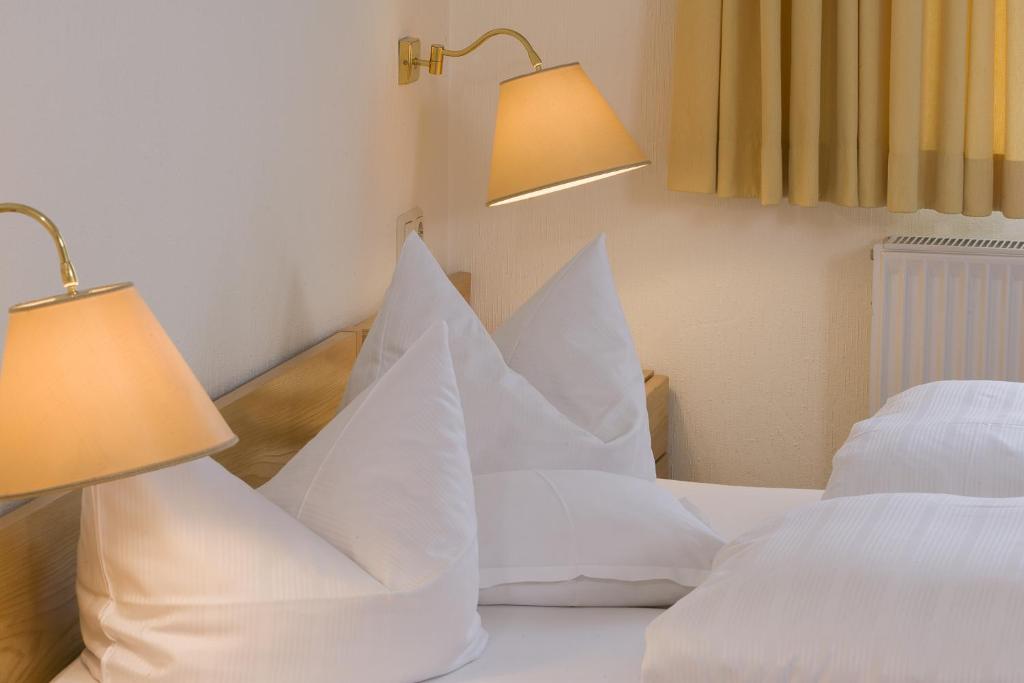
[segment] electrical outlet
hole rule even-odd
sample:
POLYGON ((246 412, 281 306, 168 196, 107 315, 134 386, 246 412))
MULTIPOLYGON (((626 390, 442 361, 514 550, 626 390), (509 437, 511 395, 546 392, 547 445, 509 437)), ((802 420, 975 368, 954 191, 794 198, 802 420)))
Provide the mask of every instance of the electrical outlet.
POLYGON ((403 244, 410 233, 415 232, 422 240, 425 234, 424 225, 424 217, 422 209, 415 207, 400 215, 397 219, 396 223, 397 243, 397 249, 396 254, 400 254, 403 244))

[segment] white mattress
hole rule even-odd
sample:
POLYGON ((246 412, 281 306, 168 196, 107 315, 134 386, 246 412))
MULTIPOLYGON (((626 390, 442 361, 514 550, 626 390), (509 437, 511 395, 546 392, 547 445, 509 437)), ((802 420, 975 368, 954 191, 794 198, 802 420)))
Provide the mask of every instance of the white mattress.
MULTIPOLYGON (((600 682, 621 683, 639 681, 646 626, 663 610, 632 608, 559 608, 504 606, 485 606, 480 608, 485 629, 490 633, 489 645, 481 658, 457 671, 433 680, 445 683, 555 683, 600 682)), ((823 492, 818 490, 744 487, 662 480, 660 484, 677 496, 686 498, 719 534, 729 540, 790 510, 819 500, 823 492)), ((95 683, 81 663, 76 659, 53 683, 95 683)))

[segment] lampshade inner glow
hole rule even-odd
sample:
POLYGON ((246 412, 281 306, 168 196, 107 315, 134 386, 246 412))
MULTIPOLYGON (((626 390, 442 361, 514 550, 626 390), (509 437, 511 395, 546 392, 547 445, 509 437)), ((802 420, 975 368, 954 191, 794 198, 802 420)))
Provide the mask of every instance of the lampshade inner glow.
POLYGON ((497 206, 516 202, 544 195, 582 185, 606 178, 642 168, 650 164, 648 162, 644 162, 624 168, 617 169, 598 174, 561 183, 548 187, 526 192, 525 193, 490 203, 488 206, 497 206))

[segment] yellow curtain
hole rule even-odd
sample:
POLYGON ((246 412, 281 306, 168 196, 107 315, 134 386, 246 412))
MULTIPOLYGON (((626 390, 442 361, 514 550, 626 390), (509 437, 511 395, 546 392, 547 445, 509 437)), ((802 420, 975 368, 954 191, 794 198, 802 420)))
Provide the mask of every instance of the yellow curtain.
POLYGON ((979 217, 1000 209, 1007 217, 1024 218, 1024 0, 678 0, 669 188, 681 191, 715 193, 724 197, 757 197, 765 204, 776 204, 785 195, 793 205, 812 206, 822 200, 848 206, 887 206, 891 211, 910 212, 924 208, 979 217))

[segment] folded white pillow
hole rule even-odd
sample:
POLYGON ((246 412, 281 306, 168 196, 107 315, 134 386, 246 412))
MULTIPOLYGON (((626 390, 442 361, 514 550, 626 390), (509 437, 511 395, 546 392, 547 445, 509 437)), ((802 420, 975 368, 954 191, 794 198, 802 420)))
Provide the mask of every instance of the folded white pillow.
POLYGON ((653 483, 632 477, 587 470, 530 470, 475 476, 478 527, 480 540, 480 604, 512 604, 566 606, 667 606, 677 601, 705 578, 723 541, 667 491, 653 483))
POLYGON ((266 498, 208 459, 93 487, 84 492, 77 587, 88 670, 99 681, 126 681, 252 683, 286 681, 416 681, 443 674, 478 656, 487 641, 477 613, 478 565, 473 490, 460 403, 443 326, 432 327, 357 404, 342 412, 265 487, 266 498))
POLYGON ((1024 383, 985 381, 941 381, 917 386, 890 398, 876 415, 855 425, 848 439, 836 454, 824 498, 887 492, 925 492, 987 497, 1024 496, 1024 383))
POLYGON ((492 339, 472 309, 458 293, 420 239, 412 234, 405 244, 383 306, 359 354, 349 382, 344 404, 351 402, 404 354, 411 344, 436 320, 447 321, 454 365, 464 410, 472 466, 475 474, 524 469, 594 469, 649 479, 655 478, 642 372, 612 280, 602 237, 587 246, 505 325, 492 339))
POLYGON ((645 683, 674 683, 680 681, 746 682, 750 683, 826 681, 837 683, 926 681, 932 683, 1019 681, 1024 670, 1024 498, 989 499, 929 494, 882 494, 840 498, 807 506, 726 546, 718 555, 709 579, 648 626, 642 676, 645 683))

